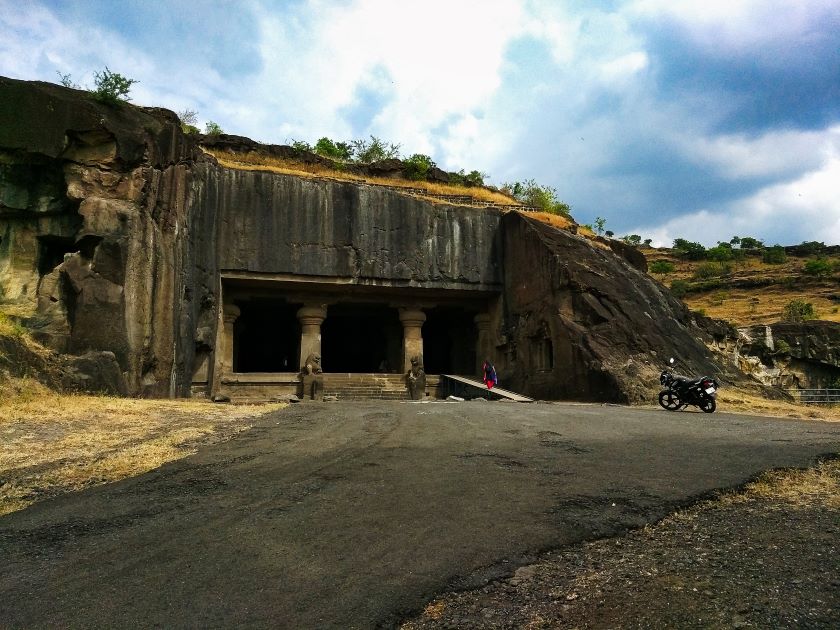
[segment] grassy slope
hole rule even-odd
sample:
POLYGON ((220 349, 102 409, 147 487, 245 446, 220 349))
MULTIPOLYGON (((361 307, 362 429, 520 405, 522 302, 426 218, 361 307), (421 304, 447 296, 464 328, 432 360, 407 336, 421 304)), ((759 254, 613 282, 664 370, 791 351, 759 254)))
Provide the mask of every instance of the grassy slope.
MULTIPOLYGON (((718 282, 719 286, 689 292, 683 299, 692 310, 701 311, 711 317, 726 320, 737 326, 772 323, 780 320, 785 305, 794 299, 802 299, 813 304, 819 319, 840 322, 840 302, 835 300, 840 297, 840 275, 836 274, 823 278, 815 278, 803 273, 802 269, 808 258, 788 257, 786 263, 779 265, 764 264, 759 257, 748 257, 745 261, 728 263, 733 267, 730 274, 709 280, 718 282), (761 286, 739 287, 743 283, 766 283, 761 286)), ((695 286, 703 282, 694 278, 697 268, 708 261, 686 261, 675 257, 670 249, 644 248, 643 252, 650 263, 662 260, 672 262, 676 268, 671 274, 650 274, 667 287, 675 280, 684 280, 695 286)), ((840 257, 835 256, 828 258, 840 264, 840 257)))
POLYGON ((261 170, 302 177, 318 177, 362 183, 377 184, 400 188, 423 190, 433 195, 469 196, 480 202, 488 202, 502 205, 519 206, 520 202, 500 192, 480 186, 463 186, 395 178, 363 176, 324 167, 320 165, 287 159, 278 158, 254 152, 238 153, 203 148, 202 150, 211 155, 222 165, 229 168, 248 170, 261 170))
POLYGON ((194 452, 199 445, 223 440, 248 427, 255 418, 281 408, 282 404, 252 405, 217 405, 204 400, 144 400, 61 393, 52 390, 34 378, 36 373, 49 372, 55 367, 54 354, 31 339, 25 329, 0 310, 0 339, 10 356, 0 355, 0 366, 9 365, 8 359, 23 363, 15 366, 18 377, 0 368, 0 516, 26 507, 39 500, 69 491, 137 475, 194 452))

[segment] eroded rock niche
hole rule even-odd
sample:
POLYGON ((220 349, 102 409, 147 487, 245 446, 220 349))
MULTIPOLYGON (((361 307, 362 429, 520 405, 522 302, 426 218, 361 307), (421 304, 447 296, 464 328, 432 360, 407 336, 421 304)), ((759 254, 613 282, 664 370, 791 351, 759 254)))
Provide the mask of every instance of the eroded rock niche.
POLYGON ((644 258, 618 243, 588 240, 512 212, 435 203, 388 189, 353 183, 224 168, 200 149, 201 139, 182 135, 176 116, 167 110, 97 104, 85 93, 47 84, 0 79, 0 297, 40 339, 56 351, 115 365, 130 395, 267 399, 301 391, 300 375, 307 356, 320 355, 325 393, 406 398, 412 356, 423 360, 426 396, 435 395, 441 374, 477 375, 485 358, 495 362, 502 385, 537 398, 635 402, 652 400, 657 375, 668 356, 679 355, 688 369, 719 374, 726 370, 706 348, 715 341, 708 328, 643 272, 644 258))

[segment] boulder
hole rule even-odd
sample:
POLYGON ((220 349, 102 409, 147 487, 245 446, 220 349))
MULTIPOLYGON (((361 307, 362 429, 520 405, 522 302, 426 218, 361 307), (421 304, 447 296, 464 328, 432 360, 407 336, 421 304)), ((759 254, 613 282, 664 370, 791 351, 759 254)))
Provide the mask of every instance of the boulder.
POLYGON ((127 395, 128 391, 120 366, 114 353, 106 351, 92 351, 79 356, 64 355, 61 384, 63 389, 67 390, 123 396, 127 395))

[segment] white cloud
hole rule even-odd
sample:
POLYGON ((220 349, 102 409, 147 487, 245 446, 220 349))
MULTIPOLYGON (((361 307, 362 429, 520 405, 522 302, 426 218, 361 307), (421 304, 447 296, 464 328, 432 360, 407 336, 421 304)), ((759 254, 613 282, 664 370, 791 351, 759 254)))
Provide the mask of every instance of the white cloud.
POLYGON ((810 37, 815 22, 825 12, 837 12, 838 6, 836 0, 810 0, 804 3, 793 0, 706 0, 699 2, 692 0, 636 0, 628 4, 627 15, 653 19, 666 19, 678 24, 691 39, 710 53, 723 57, 735 54, 760 55, 766 63, 779 62, 779 49, 772 44, 784 42, 795 42, 799 37, 810 37), (772 53, 766 56, 761 54, 760 48, 769 48, 772 53))
POLYGON ((500 86, 500 71, 507 42, 516 35, 521 15, 520 3, 500 1, 482 4, 480 12, 469 4, 438 1, 425 3, 422 10, 383 0, 365 0, 345 5, 313 3, 294 29, 288 27, 288 16, 261 11, 262 53, 267 68, 258 81, 263 85, 259 96, 280 105, 280 111, 289 117, 284 128, 290 133, 313 136, 325 133, 346 136, 350 130, 340 116, 341 109, 352 105, 358 89, 372 87, 386 97, 368 132, 400 141, 408 151, 426 152, 432 150, 432 130, 454 116, 474 115, 500 86), (382 85, 386 77, 390 84, 382 85))
POLYGON ((93 71, 104 66, 141 81, 133 89, 134 103, 198 110, 201 121, 213 119, 226 130, 267 142, 282 142, 292 138, 313 141, 324 135, 341 140, 373 134, 402 145, 403 153, 428 153, 444 168, 490 171, 495 183, 532 177, 556 188, 582 222, 601 214, 617 230, 642 221, 631 219, 660 205, 673 215, 684 202, 689 217, 632 231, 652 236, 655 229, 662 239, 724 229, 740 220, 745 232, 757 221, 786 225, 793 208, 805 213, 808 198, 816 209, 809 224, 836 235, 836 201, 822 183, 837 157, 837 131, 778 129, 752 134, 713 131, 742 104, 726 98, 726 90, 669 91, 661 82, 663 43, 645 39, 658 28, 673 30, 677 41, 687 37, 708 56, 751 55, 764 64, 785 45, 807 40, 820 11, 832 10, 828 0, 800 4, 778 0, 715 0, 701 4, 671 0, 632 0, 603 10, 594 3, 560 3, 549 0, 494 0, 480 5, 461 1, 430 0, 420 8, 387 0, 309 1, 278 6, 254 0, 239 5, 238 11, 252 13, 258 29, 248 32, 251 16, 227 27, 253 44, 234 62, 217 70, 207 55, 191 57, 186 49, 176 61, 147 42, 141 47, 115 26, 84 16, 58 20, 59 5, 0 1, 0 75, 57 81, 56 70, 72 73, 76 81, 91 84, 93 71), (698 172, 733 191, 764 181, 786 182, 697 213, 698 172), (236 70, 248 61, 253 48, 253 67, 236 70), (794 199, 784 186, 800 186, 794 199))
POLYGON ((823 146, 824 161, 817 168, 791 181, 770 185, 747 197, 726 204, 719 209, 704 209, 672 219, 661 225, 651 224, 641 226, 632 231, 652 237, 656 246, 670 245, 675 238, 686 238, 711 245, 720 240, 729 240, 733 234, 762 237, 769 243, 793 244, 807 240, 817 240, 829 243, 840 242, 840 173, 840 126, 828 131, 834 142, 823 146))
POLYGON ((696 163, 712 166, 722 178, 730 180, 774 176, 788 177, 792 173, 797 174, 817 168, 836 150, 840 140, 836 128, 827 130, 807 131, 790 130, 772 131, 753 137, 742 134, 731 134, 708 137, 700 135, 680 135, 675 140, 675 146, 688 158, 696 163))

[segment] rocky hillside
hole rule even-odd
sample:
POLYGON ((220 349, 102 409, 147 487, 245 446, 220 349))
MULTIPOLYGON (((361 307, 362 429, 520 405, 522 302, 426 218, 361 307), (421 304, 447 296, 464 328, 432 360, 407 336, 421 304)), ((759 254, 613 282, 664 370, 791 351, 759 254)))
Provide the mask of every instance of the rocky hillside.
POLYGON ((651 275, 661 283, 673 289, 691 309, 716 319, 723 319, 738 327, 782 321, 784 308, 793 300, 802 300, 813 305, 816 320, 840 322, 840 246, 826 246, 822 251, 810 251, 799 246, 786 247, 782 262, 769 263, 761 250, 747 250, 742 260, 719 262, 704 260, 687 260, 673 249, 642 248, 643 252, 649 263, 651 275), (657 273, 657 269, 667 269, 669 263, 674 269, 657 273), (809 269, 820 273, 808 273, 809 269))
POLYGON ((734 252, 733 261, 687 260, 684 250, 643 248, 650 275, 673 291, 695 313, 728 322, 734 327, 723 352, 733 364, 766 385, 785 389, 840 388, 840 246, 811 245, 752 249, 734 252), (803 321, 792 322, 786 311, 793 302, 805 310, 803 321))

